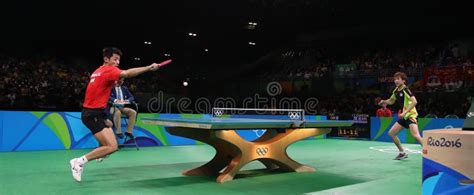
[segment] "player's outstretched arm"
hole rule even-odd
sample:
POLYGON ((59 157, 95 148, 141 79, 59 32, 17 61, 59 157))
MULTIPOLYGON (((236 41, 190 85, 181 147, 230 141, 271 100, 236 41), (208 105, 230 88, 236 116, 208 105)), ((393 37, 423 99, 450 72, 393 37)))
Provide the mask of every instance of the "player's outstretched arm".
POLYGON ((123 78, 129 78, 137 76, 141 74, 149 71, 153 71, 158 69, 158 64, 154 63, 148 66, 133 68, 126 70, 125 70, 120 73, 120 77, 123 78))
POLYGON ((382 104, 393 105, 395 103, 396 99, 392 96, 392 97, 386 100, 383 100, 379 103, 382 104))
POLYGON ((148 66, 133 68, 126 70, 121 72, 120 77, 123 78, 129 78, 134 77, 146 72, 151 71, 155 71, 159 69, 159 68, 168 64, 171 63, 171 60, 166 60, 166 61, 159 63, 154 63, 148 66))

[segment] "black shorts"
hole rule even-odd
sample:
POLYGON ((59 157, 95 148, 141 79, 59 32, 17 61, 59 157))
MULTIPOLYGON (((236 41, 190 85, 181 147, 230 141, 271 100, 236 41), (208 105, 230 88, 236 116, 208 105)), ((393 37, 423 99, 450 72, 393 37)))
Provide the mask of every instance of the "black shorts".
POLYGON ((409 129, 409 125, 412 124, 417 124, 417 120, 416 118, 412 118, 404 119, 402 118, 398 120, 397 123, 399 124, 403 127, 407 129, 409 129))
POLYGON ((94 134, 95 134, 101 131, 105 128, 106 128, 105 122, 107 118, 107 116, 103 109, 95 109, 83 108, 81 116, 81 120, 90 131, 94 134))

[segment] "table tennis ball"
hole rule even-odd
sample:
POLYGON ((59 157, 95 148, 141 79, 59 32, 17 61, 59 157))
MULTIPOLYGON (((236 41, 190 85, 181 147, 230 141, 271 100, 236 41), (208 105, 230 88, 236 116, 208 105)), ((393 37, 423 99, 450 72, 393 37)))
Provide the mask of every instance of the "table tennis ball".
POLYGON ((188 86, 188 82, 184 81, 183 84, 183 86, 188 86))

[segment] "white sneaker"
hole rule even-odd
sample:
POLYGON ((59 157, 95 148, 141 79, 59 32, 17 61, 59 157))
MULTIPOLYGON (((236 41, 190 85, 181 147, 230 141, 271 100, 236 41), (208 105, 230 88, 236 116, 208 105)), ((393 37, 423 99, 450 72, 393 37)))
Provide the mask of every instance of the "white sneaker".
POLYGON ((72 174, 72 175, 75 181, 80 182, 81 180, 81 175, 83 171, 83 166, 79 165, 79 164, 77 161, 79 160, 75 158, 71 160, 70 159, 70 163, 72 174))

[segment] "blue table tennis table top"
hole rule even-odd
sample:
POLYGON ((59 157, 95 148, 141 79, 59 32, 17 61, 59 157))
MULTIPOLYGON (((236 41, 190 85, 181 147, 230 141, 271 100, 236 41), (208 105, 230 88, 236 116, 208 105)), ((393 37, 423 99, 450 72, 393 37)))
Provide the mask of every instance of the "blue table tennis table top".
POLYGON ((167 127, 181 127, 203 129, 223 130, 224 129, 258 129, 281 128, 320 128, 343 127, 351 126, 353 123, 352 121, 334 120, 287 120, 267 119, 245 118, 142 118, 141 121, 146 124, 152 124, 161 125, 167 127))

